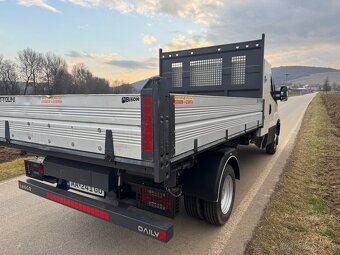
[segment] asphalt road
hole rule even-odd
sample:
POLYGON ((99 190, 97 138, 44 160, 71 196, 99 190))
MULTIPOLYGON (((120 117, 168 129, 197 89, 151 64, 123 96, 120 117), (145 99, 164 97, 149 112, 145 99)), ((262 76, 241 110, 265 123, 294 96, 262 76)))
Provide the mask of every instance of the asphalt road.
POLYGON ((304 113, 314 95, 292 97, 287 102, 279 103, 282 127, 278 152, 273 156, 268 155, 253 146, 243 146, 239 148, 241 171, 241 180, 237 182, 237 191, 233 214, 227 224, 222 227, 211 226, 204 222, 192 219, 186 215, 182 205, 180 215, 174 220, 175 234, 173 239, 166 244, 116 226, 74 210, 22 191, 17 188, 17 179, 10 180, 0 184, 0 254, 121 254, 187 254, 242 254, 245 246, 258 222, 265 206, 268 201, 291 150, 304 113))

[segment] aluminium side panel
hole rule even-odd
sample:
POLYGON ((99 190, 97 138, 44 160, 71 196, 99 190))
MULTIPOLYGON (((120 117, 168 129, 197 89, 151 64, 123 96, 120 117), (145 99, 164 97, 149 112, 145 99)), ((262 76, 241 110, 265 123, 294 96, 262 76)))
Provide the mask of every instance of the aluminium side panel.
POLYGON ((106 130, 111 130, 113 138, 113 148, 115 156, 137 159, 141 159, 141 132, 140 95, 65 95, 61 96, 15 96, 15 100, 11 102, 0 102, 0 137, 4 137, 4 121, 9 121, 10 137, 13 140, 31 143, 99 154, 105 154, 105 140, 106 130))
POLYGON ((246 132, 257 128, 263 124, 263 106, 262 99, 252 98, 213 96, 174 94, 175 98, 175 154, 176 156, 194 149, 195 139, 197 139, 197 146, 199 147, 213 142, 226 137, 226 130, 228 130, 228 138, 230 139, 246 132))

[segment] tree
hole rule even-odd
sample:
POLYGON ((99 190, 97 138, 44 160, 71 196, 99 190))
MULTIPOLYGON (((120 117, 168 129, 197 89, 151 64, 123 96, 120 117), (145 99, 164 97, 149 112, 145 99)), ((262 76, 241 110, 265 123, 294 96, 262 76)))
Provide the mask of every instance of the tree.
POLYGON ((323 86, 324 92, 325 90, 326 94, 329 89, 329 80, 328 76, 327 76, 324 82, 323 86))
POLYGON ((36 94, 37 90, 36 86, 39 75, 40 70, 41 72, 42 59, 41 54, 36 52, 29 48, 27 48, 23 50, 18 52, 18 57, 20 72, 21 77, 25 82, 25 86, 24 95, 26 95, 27 91, 30 81, 33 82, 34 90, 36 94))
POLYGON ((57 86, 63 85, 57 82, 63 79, 62 78, 61 76, 66 75, 67 71, 67 66, 66 61, 62 58, 57 56, 53 53, 47 53, 43 55, 42 60, 41 73, 42 71, 42 81, 46 84, 48 92, 48 94, 52 94, 58 91, 57 86))
POLYGON ((2 86, 2 93, 7 95, 11 95, 18 94, 19 92, 18 85, 17 87, 18 81, 17 67, 16 65, 13 61, 9 60, 2 61, 2 65, 0 71, 0 78, 2 86))
POLYGON ((73 78, 72 87, 72 93, 77 93, 96 94, 98 93, 103 94, 110 93, 111 91, 108 81, 104 79, 100 78, 94 76, 83 63, 79 63, 79 64, 74 65, 72 69, 72 80, 73 78))

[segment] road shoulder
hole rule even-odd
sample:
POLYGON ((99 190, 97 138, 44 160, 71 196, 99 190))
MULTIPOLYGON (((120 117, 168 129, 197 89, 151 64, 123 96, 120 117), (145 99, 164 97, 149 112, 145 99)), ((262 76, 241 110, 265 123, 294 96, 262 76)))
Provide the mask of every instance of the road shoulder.
POLYGON ((333 205, 335 189, 331 184, 332 180, 332 171, 339 171, 338 162, 340 155, 340 141, 339 130, 332 124, 319 94, 311 103, 306 113, 293 150, 270 202, 267 206, 259 224, 253 234, 253 238, 248 244, 245 254, 335 254, 340 248, 339 237, 340 219, 333 205))

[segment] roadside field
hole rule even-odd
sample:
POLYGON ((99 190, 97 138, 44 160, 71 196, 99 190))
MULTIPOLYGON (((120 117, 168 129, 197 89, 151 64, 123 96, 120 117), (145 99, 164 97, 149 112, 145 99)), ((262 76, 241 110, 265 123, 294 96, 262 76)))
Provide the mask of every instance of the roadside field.
POLYGON ((12 149, 13 148, 0 147, 0 181, 1 181, 18 176, 24 174, 24 159, 20 154, 20 150, 12 149))
POLYGON ((328 114, 330 117, 333 124, 338 128, 340 128, 340 92, 336 93, 333 93, 323 94, 322 97, 324 103, 326 107, 328 114))
POLYGON ((24 174, 24 159, 20 158, 9 162, 1 163, 0 166, 0 181, 2 181, 8 179, 24 174))
POLYGON ((0 163, 2 163, 14 160, 18 158, 20 158, 20 150, 12 149, 13 148, 0 147, 0 163))
POLYGON ((340 109, 340 101, 332 96, 319 94, 314 99, 307 110, 291 156, 286 165, 275 192, 263 215, 259 225, 253 234, 253 238, 248 244, 245 254, 339 254, 340 248, 340 215, 339 211, 340 169, 340 131, 333 123, 339 122, 338 114, 339 110, 329 117, 323 101, 332 108, 340 109))

